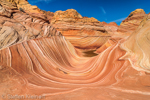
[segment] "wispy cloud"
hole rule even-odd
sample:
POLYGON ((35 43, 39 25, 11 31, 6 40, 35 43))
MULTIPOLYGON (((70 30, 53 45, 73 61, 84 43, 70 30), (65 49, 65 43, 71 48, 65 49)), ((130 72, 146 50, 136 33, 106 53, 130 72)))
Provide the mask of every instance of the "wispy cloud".
POLYGON ((115 23, 120 22, 121 22, 127 18, 125 17, 123 18, 122 18, 115 20, 114 20, 107 23, 113 22, 117 22, 115 23))
POLYGON ((36 3, 43 2, 48 3, 53 1, 55 0, 30 0, 31 3, 36 3))
POLYGON ((100 8, 105 15, 106 13, 106 11, 105 10, 101 5, 100 8))

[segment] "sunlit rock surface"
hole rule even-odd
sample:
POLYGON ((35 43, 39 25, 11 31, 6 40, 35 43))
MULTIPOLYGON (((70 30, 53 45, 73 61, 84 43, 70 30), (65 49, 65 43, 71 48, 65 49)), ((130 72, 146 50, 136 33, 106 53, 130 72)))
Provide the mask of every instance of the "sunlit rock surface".
MULTIPOLYGON (((119 27, 114 23, 110 23, 98 22, 102 25, 100 29, 106 30, 99 33, 101 34, 91 32, 91 33, 84 31, 79 33, 79 35, 87 36, 93 38, 81 40, 83 39, 78 40, 79 36, 68 29, 68 35, 76 35, 77 37, 73 36, 69 38, 62 31, 56 28, 56 24, 51 24, 52 18, 51 20, 44 18, 35 16, 35 14, 29 14, 28 12, 20 11, 18 7, 11 9, 15 3, 9 2, 5 0, 3 2, 7 3, 7 5, 10 5, 10 9, 2 4, 0 6, 0 100, 11 100, 9 99, 18 100, 22 99, 25 100, 30 100, 32 99, 37 100, 41 99, 42 100, 149 100, 150 96, 150 78, 149 47, 150 19, 149 15, 145 16, 140 25, 131 35, 127 37, 122 34, 116 36, 116 29, 119 27), (76 47, 75 40, 80 43, 80 47, 88 48, 92 51, 84 51, 85 55, 80 49, 76 47), (93 46, 88 46, 96 41, 100 41, 95 43, 100 46, 95 50, 93 50, 93 46), (113 32, 108 31, 110 25, 111 28, 113 25, 113 32), (104 42, 103 36, 109 36, 104 42), (103 35, 100 37, 91 37, 94 35, 98 36, 103 35), (73 37, 74 41, 70 41, 73 37)), ((84 20, 82 16, 74 10, 69 11, 78 15, 75 17, 81 17, 80 20, 84 20)), ((75 25, 79 32, 82 25, 75 25)), ((53 16, 53 14, 49 12, 44 12, 50 15, 53 16)), ((95 28, 93 31, 97 30, 96 26, 92 26, 95 28)), ((63 25, 67 25, 66 21, 63 25)), ((58 21, 57 25, 59 25, 58 21)), ((73 24, 77 24, 76 22, 73 24)), ((97 21, 96 19, 93 20, 97 21)))
POLYGON ((121 34, 131 35, 136 29, 140 24, 142 20, 146 15, 145 11, 142 9, 136 9, 135 11, 131 12, 127 18, 121 23, 117 31, 123 33, 121 34))
POLYGON ((98 48, 104 44, 112 35, 115 32, 117 32, 118 26, 117 27, 116 23, 111 23, 109 24, 101 22, 96 19, 92 17, 90 18, 81 16, 76 10, 72 9, 69 9, 65 11, 57 11, 55 12, 53 17, 51 21, 52 25, 58 30, 62 33, 62 35, 66 37, 66 39, 70 41, 76 48, 81 49, 94 49, 94 50, 98 48))
POLYGON ((123 57, 121 58, 129 59, 131 62, 134 68, 138 70, 142 70, 148 72, 150 71, 150 56, 149 52, 150 48, 149 49, 150 41, 150 14, 146 16, 142 21, 140 25, 137 29, 132 35, 128 37, 126 41, 122 44, 122 48, 127 51, 126 55, 123 57))
POLYGON ((6 7, 2 5, 0 5, 0 24, 0 49, 4 48, 19 42, 26 41, 32 39, 43 37, 48 37, 54 35, 60 35, 61 33, 56 30, 51 26, 47 20, 39 17, 33 16, 31 13, 30 15, 17 9, 11 9, 11 10, 6 7))

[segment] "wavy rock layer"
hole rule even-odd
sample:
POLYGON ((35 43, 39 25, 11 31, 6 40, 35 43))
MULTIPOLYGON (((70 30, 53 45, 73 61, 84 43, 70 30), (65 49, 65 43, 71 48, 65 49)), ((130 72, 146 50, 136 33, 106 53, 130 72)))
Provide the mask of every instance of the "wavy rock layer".
POLYGON ((143 20, 138 28, 127 40, 127 41, 123 43, 122 48, 127 51, 126 55, 122 58, 128 58, 131 62, 134 68, 138 70, 144 70, 148 72, 150 72, 150 56, 149 52, 150 48, 149 49, 150 41, 150 26, 149 28, 150 22, 150 14, 146 16, 143 20))
POLYGON ((56 30, 51 26, 48 24, 50 23, 45 20, 46 19, 38 18, 35 16, 30 15, 24 12, 20 11, 16 9, 17 10, 10 10, 5 7, 6 6, 0 5, 0 38, 0 49, 7 47, 16 43, 23 42, 21 41, 26 41, 31 39, 43 37, 48 37, 54 35, 61 35, 61 33, 56 30))
POLYGON ((0 55, 0 60, 2 76, 4 77, 2 81, 2 90, 7 92, 2 92, 0 93, 12 94, 12 95, 16 93, 20 95, 24 95, 28 94, 33 95, 33 94, 40 95, 46 95, 45 100, 65 99, 67 100, 71 99, 75 100, 76 99, 84 100, 86 97, 88 100, 93 99, 109 99, 113 100, 126 99, 131 99, 136 98, 140 100, 139 98, 144 98, 146 99, 149 95, 149 88, 145 87, 150 85, 146 79, 149 79, 149 76, 142 72, 138 72, 132 68, 127 60, 118 60, 126 53, 119 48, 120 42, 113 45, 105 51, 97 56, 92 58, 79 57, 76 53, 72 45, 68 42, 67 42, 63 36, 52 36, 54 37, 35 39, 37 40, 31 40, 27 42, 23 42, 12 46, 5 49, 1 50, 0 55), (5 85, 8 85, 13 88, 6 88, 5 85), (15 92, 11 91, 17 86, 15 92), (16 85, 14 80, 19 81, 16 85), (120 92, 121 97, 116 94, 120 92), (8 70, 12 70, 9 72, 8 74, 8 70), (106 92, 102 92, 103 89, 106 92), (136 92, 140 90, 142 92, 136 92), (124 95, 130 95, 127 97, 124 95), (9 82, 4 80, 9 80, 9 82), (95 92, 88 92, 93 91, 95 92))
POLYGON ((107 24, 107 23, 100 22, 96 19, 92 17, 93 18, 83 17, 75 10, 73 9, 69 9, 65 11, 59 11, 55 12, 53 17, 51 21, 52 25, 59 31, 63 34, 62 35, 66 37, 76 48, 83 49, 95 49, 100 47, 101 46, 115 33, 113 32, 117 32, 118 26, 114 23, 107 24))
MULTIPOLYGON (((128 39, 122 35, 122 37, 115 37, 113 33, 117 31, 118 26, 113 23, 108 24, 99 22, 93 18, 84 18, 74 10, 63 12, 57 12, 59 16, 55 15, 56 19, 47 19, 46 15, 53 15, 53 14, 44 12, 29 13, 26 7, 28 3, 24 0, 1 0, 0 11, 0 100, 8 100, 12 99, 17 100, 23 99, 28 100, 32 99, 37 100, 41 99, 46 100, 149 100, 150 96, 150 78, 149 65, 150 67, 149 58, 149 40, 150 26, 149 15, 145 17, 139 27, 128 39), (95 52, 98 53, 93 57, 85 57, 80 50, 75 48, 89 49, 98 48, 95 52), (75 22, 71 23, 72 20, 76 20, 78 23, 75 22), (22 10, 17 7, 25 7, 22 10), (58 30, 59 30, 63 33, 61 34, 58 30), (22 3, 25 6, 21 6, 22 3), (71 16, 75 14, 77 16, 71 16), (59 18, 61 14, 62 18, 59 18), (52 23, 55 28, 53 28, 52 23)), ((88 51, 87 54, 94 55, 93 51, 88 51)))

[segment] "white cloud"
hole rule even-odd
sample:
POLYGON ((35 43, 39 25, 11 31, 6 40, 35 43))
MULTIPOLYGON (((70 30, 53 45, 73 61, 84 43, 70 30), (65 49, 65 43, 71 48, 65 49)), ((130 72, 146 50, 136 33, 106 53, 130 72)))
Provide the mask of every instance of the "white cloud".
POLYGON ((106 13, 106 11, 105 10, 101 5, 100 8, 105 15, 106 13))
POLYGON ((48 3, 54 0, 30 0, 31 4, 32 3, 44 2, 48 3))
POLYGON ((113 22, 117 22, 115 23, 120 22, 121 22, 127 18, 125 17, 123 18, 122 18, 115 20, 114 20, 107 23, 113 22))

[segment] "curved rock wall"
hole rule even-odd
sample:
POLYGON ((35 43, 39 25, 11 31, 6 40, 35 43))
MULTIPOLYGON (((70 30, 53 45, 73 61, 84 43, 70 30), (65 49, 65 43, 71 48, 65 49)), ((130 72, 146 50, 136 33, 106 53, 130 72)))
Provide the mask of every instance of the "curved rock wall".
MULTIPOLYGON (((68 13, 74 13, 78 15, 74 17, 79 17, 78 22, 81 22, 86 19, 83 24, 75 23, 75 27, 71 24, 65 22, 63 25, 68 25, 67 27, 60 25, 58 29, 55 27, 61 23, 52 24, 46 16, 46 12, 42 13, 41 12, 31 13, 25 11, 19 10, 16 1, 19 5, 22 0, 1 0, 0 11, 0 100, 9 100, 11 99, 18 100, 22 99, 26 100, 30 100, 32 99, 37 100, 41 99, 46 100, 149 100, 150 96, 150 75, 149 50, 150 50, 149 46, 150 20, 149 22, 150 16, 148 15, 144 18, 137 30, 128 37, 121 34, 116 36, 116 33, 118 26, 113 23, 108 24, 103 22, 103 23, 98 22, 97 25, 92 22, 88 23, 88 18, 82 19, 82 16, 74 10, 73 10, 68 13), (98 48, 95 52, 99 54, 91 57, 87 57, 83 56, 81 51, 77 47, 79 48, 88 49, 98 48), (113 27, 112 26, 117 28, 113 28, 112 33, 108 29, 113 27), (62 27, 62 35, 58 30, 62 27), (78 30, 74 31, 71 31, 72 27, 73 28, 78 30), (100 31, 102 33, 93 33, 96 31, 100 31), (82 31, 81 34, 75 31, 82 31), (71 34, 70 37, 64 34, 71 34), (64 33, 64 29, 69 30, 64 33), (91 33, 87 30, 90 29, 91 33), (97 26, 101 24, 103 26, 97 26), (79 37, 77 33, 81 35, 79 37), (99 35, 103 35, 100 38, 99 35), (3 3, 7 3, 6 5, 3 3), (92 36, 94 35, 98 37, 92 36), (74 34, 75 36, 71 35, 74 34)), ((47 13, 47 15, 51 13, 47 13)))

